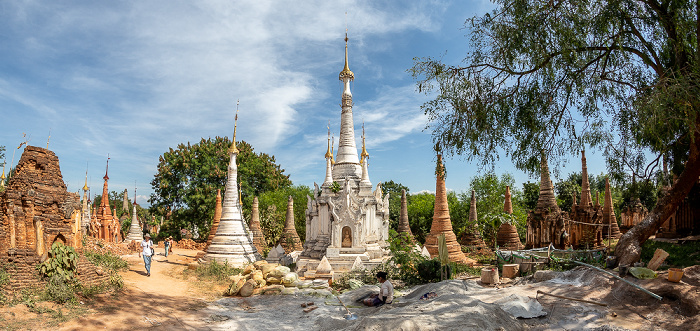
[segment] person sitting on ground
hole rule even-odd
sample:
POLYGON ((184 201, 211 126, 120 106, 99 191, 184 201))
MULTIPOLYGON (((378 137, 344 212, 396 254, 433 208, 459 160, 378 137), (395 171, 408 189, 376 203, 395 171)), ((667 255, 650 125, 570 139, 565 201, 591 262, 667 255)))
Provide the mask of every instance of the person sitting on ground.
POLYGON ((393 286, 389 280, 387 280, 387 272, 378 272, 376 276, 378 281, 381 285, 379 294, 372 294, 367 298, 363 300, 363 303, 368 306, 379 306, 384 304, 388 304, 392 303, 393 299, 393 286))

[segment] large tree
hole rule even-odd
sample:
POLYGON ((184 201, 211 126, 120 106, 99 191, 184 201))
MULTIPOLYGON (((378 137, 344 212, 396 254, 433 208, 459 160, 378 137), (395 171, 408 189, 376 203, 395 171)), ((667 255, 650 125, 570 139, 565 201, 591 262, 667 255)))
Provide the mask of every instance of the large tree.
POLYGON ((537 173, 540 154, 543 150, 554 164, 588 146, 604 150, 610 172, 631 174, 635 179, 645 179, 654 175, 663 159, 667 158, 678 178, 644 220, 622 237, 615 250, 620 263, 628 264, 640 259, 642 243, 657 230, 689 192, 700 174, 700 32, 700 3, 686 0, 542 0, 497 0, 495 11, 468 20, 466 24, 471 36, 472 50, 462 64, 452 65, 433 58, 417 59, 412 70, 420 92, 435 93, 435 98, 423 105, 430 119, 435 143, 445 153, 461 154, 485 164, 492 164, 502 152, 512 159, 516 167, 537 173))
MULTIPOLYGON (((196 225, 201 236, 206 237, 213 218, 217 189, 221 189, 224 195, 227 173, 227 168, 230 160, 229 149, 231 142, 227 137, 206 138, 193 145, 189 143, 178 145, 176 149, 171 148, 159 158, 158 171, 151 183, 154 192, 150 198, 151 208, 157 210, 157 214, 168 214, 167 210, 171 210, 170 225, 183 228, 191 228, 196 225)), ((293 183, 276 162, 275 158, 264 153, 256 153, 251 145, 241 140, 237 145, 239 152, 237 159, 238 167, 238 180, 245 207, 249 209, 254 196, 270 191, 289 187, 293 183)))

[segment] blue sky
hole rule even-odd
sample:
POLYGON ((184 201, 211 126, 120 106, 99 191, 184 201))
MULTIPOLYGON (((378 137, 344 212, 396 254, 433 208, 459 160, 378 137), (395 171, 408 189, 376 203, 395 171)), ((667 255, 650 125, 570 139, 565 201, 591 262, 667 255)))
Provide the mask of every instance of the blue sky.
MULTIPOLYGON (((487 1, 257 1, 0 1, 0 136, 0 145, 5 145, 8 166, 24 132, 30 139, 29 144, 44 147, 50 131, 50 149, 58 155, 64 180, 72 192, 83 186, 87 163, 92 194, 100 194, 106 159, 110 155, 110 191, 128 189, 131 197, 135 182, 141 204, 151 192, 150 182, 156 172, 158 156, 182 142, 198 142, 202 137, 231 136, 236 100, 240 100, 238 137, 252 144, 256 151, 273 155, 295 184, 311 185, 324 180, 327 122, 337 137, 339 131, 341 83, 337 76, 343 66, 345 26, 349 31, 349 67, 355 74, 353 89, 355 129, 359 149, 362 122, 364 118, 370 162, 369 171, 373 184, 390 179, 408 186, 412 192, 435 189, 434 156, 427 120, 419 106, 429 98, 416 92, 414 82, 407 70, 412 66, 414 57, 441 56, 449 63, 459 63, 469 48, 464 22, 469 17, 485 13, 492 5, 487 1)), ((483 172, 473 162, 447 158, 447 189, 465 191, 471 178, 483 172)), ((507 158, 496 163, 496 173, 512 173, 518 183, 539 180, 516 170, 507 158)), ((598 174, 605 170, 600 151, 587 152, 589 173, 598 174)), ((580 169, 579 157, 572 157, 561 176, 580 169)), ((21 156, 18 150, 14 162, 21 156)))

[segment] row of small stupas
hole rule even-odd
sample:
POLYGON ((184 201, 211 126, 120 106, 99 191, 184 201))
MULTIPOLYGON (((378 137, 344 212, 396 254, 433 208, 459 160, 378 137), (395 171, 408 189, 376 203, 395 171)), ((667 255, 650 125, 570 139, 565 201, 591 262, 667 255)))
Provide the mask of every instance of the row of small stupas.
POLYGON ((601 207, 597 193, 595 203, 592 199, 586 164, 585 152, 582 151, 582 181, 580 202, 576 202, 575 195, 571 213, 562 211, 556 203, 552 182, 550 178, 546 156, 543 154, 541 161, 541 177, 539 198, 535 209, 528 213, 527 226, 526 246, 531 248, 546 247, 552 244, 557 248, 563 248, 571 246, 578 248, 596 248, 602 246, 604 238, 619 238, 621 233, 618 226, 613 208, 611 191, 608 179, 606 178, 604 203, 601 207))

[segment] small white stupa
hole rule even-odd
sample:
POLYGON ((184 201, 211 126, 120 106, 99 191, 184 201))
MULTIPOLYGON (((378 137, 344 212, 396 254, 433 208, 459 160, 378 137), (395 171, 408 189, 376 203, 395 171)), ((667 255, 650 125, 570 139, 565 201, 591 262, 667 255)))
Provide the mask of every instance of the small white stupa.
POLYGON ((131 225, 129 231, 126 238, 125 238, 124 242, 134 241, 142 241, 143 239, 143 232, 140 226, 137 217, 136 206, 135 202, 133 205, 132 218, 131 225))

